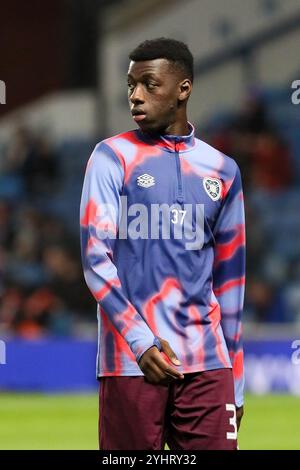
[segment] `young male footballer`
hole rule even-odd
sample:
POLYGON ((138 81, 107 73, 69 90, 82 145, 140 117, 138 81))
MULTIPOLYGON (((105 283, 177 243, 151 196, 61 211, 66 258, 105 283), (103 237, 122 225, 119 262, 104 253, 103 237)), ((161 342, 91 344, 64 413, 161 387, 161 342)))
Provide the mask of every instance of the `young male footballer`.
POLYGON ((161 450, 167 442, 170 450, 237 449, 237 432, 243 412, 243 360, 241 319, 245 279, 245 233, 243 196, 240 173, 236 162, 194 136, 194 128, 187 118, 187 103, 192 91, 193 75, 193 56, 185 44, 174 39, 160 38, 145 41, 131 52, 127 80, 130 112, 138 128, 106 139, 96 145, 88 163, 83 186, 80 217, 83 267, 86 281, 98 305, 99 334, 98 338, 97 375, 100 381, 99 416, 99 447, 104 450, 161 450))

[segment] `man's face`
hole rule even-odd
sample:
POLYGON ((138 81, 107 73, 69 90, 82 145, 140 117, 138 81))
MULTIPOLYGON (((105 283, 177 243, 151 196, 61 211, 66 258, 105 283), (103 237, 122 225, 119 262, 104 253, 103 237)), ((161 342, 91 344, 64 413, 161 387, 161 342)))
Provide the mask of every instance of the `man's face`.
POLYGON ((179 75, 172 66, 166 59, 157 59, 138 62, 131 61, 129 66, 128 75, 128 97, 131 112, 135 121, 143 131, 150 132, 164 132, 176 119, 176 114, 180 92, 180 82, 179 75))

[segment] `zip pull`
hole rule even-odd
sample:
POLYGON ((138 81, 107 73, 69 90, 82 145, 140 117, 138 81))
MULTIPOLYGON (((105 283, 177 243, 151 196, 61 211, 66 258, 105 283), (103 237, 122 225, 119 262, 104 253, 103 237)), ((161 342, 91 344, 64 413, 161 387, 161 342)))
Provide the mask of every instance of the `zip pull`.
POLYGON ((179 155, 178 144, 178 143, 175 139, 175 157, 176 161, 177 179, 178 186, 177 197, 177 202, 182 205, 184 201, 183 197, 182 178, 180 160, 179 155))

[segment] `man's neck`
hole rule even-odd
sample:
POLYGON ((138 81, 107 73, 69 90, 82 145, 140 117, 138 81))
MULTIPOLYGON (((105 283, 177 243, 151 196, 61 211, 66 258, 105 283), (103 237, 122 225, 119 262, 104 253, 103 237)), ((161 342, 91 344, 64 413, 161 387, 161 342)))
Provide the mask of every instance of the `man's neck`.
POLYGON ((189 135, 190 131, 187 119, 179 121, 177 121, 166 128, 165 133, 167 135, 172 135, 176 136, 176 135, 180 136, 189 135))

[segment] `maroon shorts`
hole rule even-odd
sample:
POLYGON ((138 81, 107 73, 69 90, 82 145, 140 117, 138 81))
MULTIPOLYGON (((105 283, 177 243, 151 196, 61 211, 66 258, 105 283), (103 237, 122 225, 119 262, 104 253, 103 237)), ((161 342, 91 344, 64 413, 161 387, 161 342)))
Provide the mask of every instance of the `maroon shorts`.
POLYGON ((115 377, 101 377, 100 382, 99 407, 99 447, 103 450, 163 450, 166 442, 171 450, 237 450, 236 421, 232 369, 219 369, 208 371, 186 374, 184 379, 165 386, 161 385, 153 385, 145 381, 144 376, 134 377, 119 376, 115 377))

